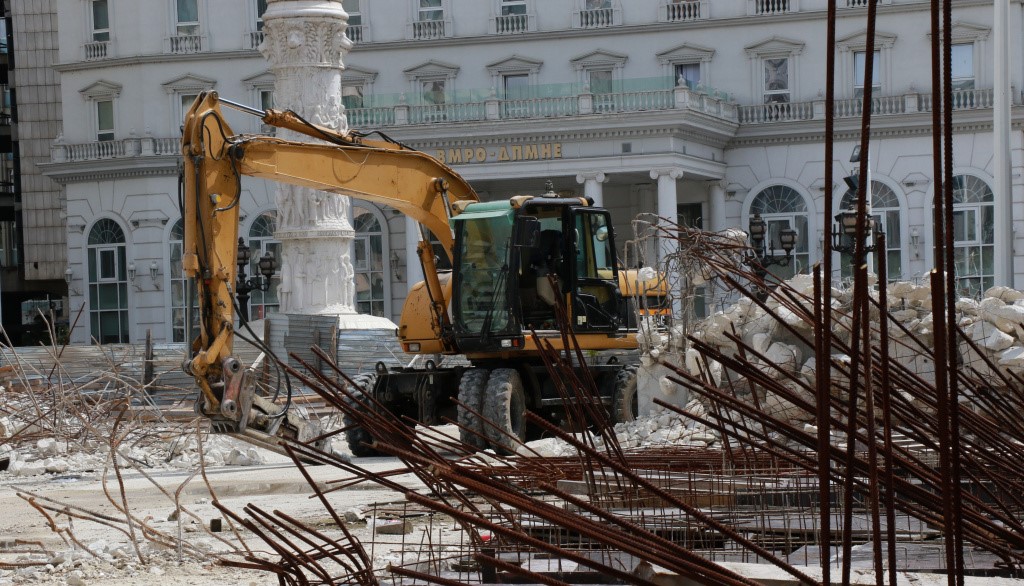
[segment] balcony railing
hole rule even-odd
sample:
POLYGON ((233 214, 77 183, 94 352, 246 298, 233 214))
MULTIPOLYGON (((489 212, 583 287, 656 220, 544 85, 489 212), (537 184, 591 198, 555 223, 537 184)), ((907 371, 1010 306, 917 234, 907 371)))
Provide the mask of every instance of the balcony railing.
MULTIPOLYGON (((825 104, 824 100, 809 102, 779 103, 739 106, 739 123, 744 124, 757 124, 825 119, 825 104)), ((872 98, 871 105, 872 114, 880 116, 909 114, 923 112, 930 112, 932 108, 932 98, 930 94, 914 94, 910 94, 872 98)), ((978 89, 976 90, 962 90, 953 92, 953 111, 963 111, 993 108, 993 89, 978 89)), ((848 118, 862 116, 864 104, 863 98, 835 100, 834 109, 836 118, 848 118)))
POLYGON ((413 38, 420 40, 445 38, 446 34, 446 30, 445 21, 441 20, 423 20, 423 21, 413 21, 413 38))
POLYGON ((670 2, 664 6, 665 14, 665 21, 670 22, 682 22, 698 20, 707 18, 707 2, 703 0, 685 0, 680 2, 670 2))
POLYGON ((364 38, 364 29, 363 25, 348 25, 346 29, 346 36, 352 41, 358 43, 363 42, 364 38))
POLYGON ((364 128, 373 127, 390 126, 395 124, 395 109, 392 107, 376 107, 372 108, 347 109, 345 111, 349 125, 354 128, 364 128))
POLYGON ((166 156, 176 156, 180 154, 181 138, 177 137, 158 138, 148 136, 140 138, 136 137, 106 141, 71 144, 54 143, 51 147, 51 161, 55 163, 91 161, 131 157, 166 156))
POLYGON ((84 44, 84 58, 86 61, 104 59, 108 57, 109 41, 97 41, 84 44))
POLYGON ((796 0, 748 0, 748 11, 753 15, 771 15, 788 13, 797 11, 796 0))
POLYGON ((188 54, 203 52, 203 37, 200 35, 173 35, 168 38, 169 44, 169 52, 177 54, 188 54))
POLYGON ((247 34, 246 39, 248 48, 252 50, 258 50, 264 39, 265 35, 264 31, 252 31, 247 34))
POLYGON ((580 24, 581 28, 604 28, 614 26, 614 12, 612 8, 599 8, 601 9, 582 10, 580 13, 580 24))
POLYGON ((496 34, 517 34, 524 33, 529 31, 529 16, 525 14, 512 14, 508 15, 498 16, 495 19, 496 34))
MULTIPOLYGON (((672 87, 670 80, 628 80, 625 85, 650 87, 650 89, 625 90, 608 93, 594 94, 577 87, 573 95, 553 95, 519 98, 500 98, 496 96, 471 92, 462 99, 453 99, 450 103, 408 105, 400 101, 396 105, 346 109, 350 126, 362 129, 395 125, 512 120, 548 119, 562 117, 597 114, 682 110, 697 111, 731 120, 736 120, 736 106, 723 95, 693 90, 686 87, 672 87)), ((566 87, 545 86, 533 89, 539 93, 552 93, 573 91, 566 87)), ((378 100, 391 100, 386 96, 377 96, 378 100)))

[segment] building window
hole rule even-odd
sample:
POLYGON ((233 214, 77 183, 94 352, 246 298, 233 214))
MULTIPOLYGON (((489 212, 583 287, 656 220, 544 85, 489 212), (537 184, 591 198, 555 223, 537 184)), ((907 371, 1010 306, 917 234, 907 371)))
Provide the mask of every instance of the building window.
MULTIPOLYGON (((862 98, 864 94, 864 85, 866 69, 866 51, 856 51, 854 54, 854 94, 855 98, 862 98)), ((879 96, 881 91, 880 75, 881 51, 874 51, 872 78, 872 91, 874 96, 879 96)))
MULTIPOLYGON (((273 236, 276 226, 276 212, 265 212, 254 220, 249 230, 250 263, 246 273, 250 276, 260 275, 258 263, 263 255, 269 251, 279 264, 282 262, 281 245, 273 236)), ((250 303, 250 318, 254 320, 263 319, 272 313, 276 313, 279 307, 278 290, 280 283, 280 272, 277 272, 271 280, 269 291, 255 290, 251 292, 250 303)))
POLYGON ((348 15, 346 34, 351 41, 356 42, 362 42, 364 39, 362 21, 362 16, 360 8, 360 0, 343 0, 343 8, 348 15))
POLYGON ((189 110, 199 95, 198 93, 183 93, 178 95, 178 103, 179 109, 177 113, 177 117, 173 122, 172 128, 177 127, 182 127, 184 122, 185 115, 189 110))
POLYGON ((92 40, 95 42, 108 42, 110 39, 108 4, 108 0, 92 0, 92 40))
POLYGON ((424 80, 420 81, 421 87, 423 103, 430 105, 432 104, 437 105, 446 103, 446 80, 441 79, 439 80, 424 80))
POLYGON ((611 0, 585 0, 584 4, 584 8, 580 13, 580 24, 581 28, 601 28, 615 25, 615 12, 613 9, 611 0))
POLYGON ((974 63, 974 43, 963 43, 951 45, 952 87, 953 91, 964 90, 973 90, 975 86, 974 63))
POLYGON ((342 103, 346 109, 359 109, 364 107, 364 86, 360 84, 358 85, 353 84, 351 85, 342 85, 342 103))
POLYGON ((954 260, 958 293, 960 295, 978 298, 994 284, 994 196, 990 187, 981 179, 971 175, 958 175, 953 178, 953 202, 954 260))
POLYGON ((355 238, 353 244, 353 265, 354 273, 356 310, 360 313, 386 317, 386 301, 383 240, 381 225, 375 214, 366 208, 353 207, 355 238))
POLYGON ((87 260, 91 335, 96 342, 102 344, 129 343, 128 293, 126 251, 124 230, 112 219, 100 219, 91 229, 88 237, 87 260))
POLYGON ((505 16, 526 15, 527 11, 526 0, 501 0, 501 16, 505 16))
POLYGON ((675 65, 675 75, 676 85, 680 87, 687 87, 694 90, 701 82, 701 64, 697 62, 695 63, 680 63, 675 65))
POLYGON ((593 69, 588 71, 588 79, 591 93, 593 94, 593 107, 596 112, 614 111, 615 107, 615 102, 613 92, 613 71, 610 69, 593 69))
POLYGON ((176 0, 176 34, 179 36, 192 36, 199 35, 200 28, 199 23, 198 4, 198 0, 176 0))
POLYGON ((263 16, 267 9, 267 0, 256 0, 256 25, 255 30, 262 32, 264 27, 263 16))
POLYGON ((113 100, 96 100, 97 141, 112 141, 115 137, 114 112, 114 105, 113 100))
MULTIPOLYGON (((903 274, 902 267, 903 261, 901 210, 898 196, 888 185, 877 181, 872 181, 870 197, 871 207, 870 213, 880 224, 879 228, 884 232, 886 240, 886 265, 888 278, 890 282, 901 279, 903 274)), ((841 199, 840 206, 840 211, 844 211, 856 205, 856 190, 848 189, 841 199)), ((851 264, 852 256, 844 253, 841 257, 840 270, 843 278, 852 278, 851 264)), ((852 239, 843 235, 843 245, 853 245, 852 239)))
POLYGON ((193 285, 184 274, 182 269, 183 241, 184 231, 183 222, 180 218, 172 228, 169 239, 170 283, 171 305, 171 341, 179 343, 188 341, 186 329, 186 309, 190 304, 192 308, 191 316, 193 328, 198 324, 198 302, 193 285))
POLYGON ((419 0, 419 10, 418 21, 440 21, 444 19, 444 13, 442 5, 442 0, 419 0))
POLYGON ((413 38, 418 39, 436 39, 445 37, 447 33, 445 15, 442 0, 419 0, 418 8, 414 18, 413 27, 413 38))
POLYGON ((767 58, 763 60, 764 68, 764 103, 790 103, 789 59, 785 57, 779 58, 767 58))
POLYGON ((780 280, 788 279, 810 266, 809 249, 809 216, 806 201, 796 190, 786 186, 777 185, 769 187, 761 191, 752 199, 748 215, 760 214, 767 226, 765 246, 770 255, 773 246, 777 254, 782 254, 782 249, 780 236, 783 229, 791 228, 797 231, 797 239, 790 264, 783 267, 776 265, 769 267, 770 273, 780 280))

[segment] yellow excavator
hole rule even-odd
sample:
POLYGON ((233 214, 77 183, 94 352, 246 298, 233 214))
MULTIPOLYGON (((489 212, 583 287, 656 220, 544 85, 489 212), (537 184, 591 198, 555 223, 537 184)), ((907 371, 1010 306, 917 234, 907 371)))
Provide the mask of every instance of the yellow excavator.
MULTIPOLYGON (((662 282, 637 283, 634 272, 619 269, 610 214, 583 197, 561 197, 553 193, 516 196, 504 201, 481 202, 471 186, 457 172, 428 155, 382 136, 374 139, 356 131, 343 133, 310 123, 291 111, 258 110, 222 99, 213 91, 200 94, 185 116, 182 143, 184 162, 184 274, 194 281, 198 306, 198 331, 184 366, 201 391, 196 410, 211 420, 216 431, 241 435, 255 443, 274 444, 279 436, 305 441, 319 431, 287 407, 257 394, 253 377, 232 353, 236 325, 235 290, 242 175, 291 184, 388 206, 416 220, 422 228, 418 254, 425 280, 411 287, 400 318, 398 337, 405 353, 422 356, 421 366, 390 368, 378 363, 376 372, 361 375, 358 382, 386 408, 430 426, 449 416, 463 427, 462 441, 479 448, 510 449, 513 437, 526 439, 524 412, 528 409, 558 422, 566 408, 547 372, 531 332, 560 350, 564 339, 555 319, 556 304, 567 309, 575 339, 585 352, 636 350, 635 308, 623 291, 627 287, 656 302, 665 295, 662 282), (267 124, 318 139, 313 143, 289 141, 266 135, 234 135, 222 114, 222 104, 258 116, 267 124), (438 270, 431 236, 438 240, 453 269, 438 270), (440 367, 435 355, 462 356, 461 366, 440 367), (474 411, 498 425, 486 426, 474 411), (455 407, 454 397, 472 410, 455 407)), ((615 358, 587 365, 615 421, 632 419, 636 412, 636 368, 615 358)), ((368 433, 352 425, 346 434, 351 450, 357 457, 374 454, 368 433)))

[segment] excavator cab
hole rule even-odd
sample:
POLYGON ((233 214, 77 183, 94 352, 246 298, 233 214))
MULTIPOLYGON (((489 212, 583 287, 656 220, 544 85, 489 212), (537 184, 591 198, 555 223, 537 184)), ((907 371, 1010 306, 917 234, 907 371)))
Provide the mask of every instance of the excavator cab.
POLYGON ((506 202, 472 204, 452 220, 455 233, 455 268, 452 310, 454 331, 460 348, 468 352, 510 351, 524 348, 524 336, 531 330, 557 330, 555 307, 564 303, 575 333, 614 333, 625 326, 610 214, 606 211, 585 206, 581 201, 540 197, 531 199, 517 209, 506 202))

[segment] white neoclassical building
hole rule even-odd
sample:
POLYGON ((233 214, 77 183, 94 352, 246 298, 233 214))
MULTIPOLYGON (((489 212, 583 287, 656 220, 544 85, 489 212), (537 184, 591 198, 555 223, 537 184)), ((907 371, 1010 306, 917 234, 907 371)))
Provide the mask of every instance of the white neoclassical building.
MULTIPOLYGON (((468 178, 486 201, 542 191, 549 180, 557 191, 589 195, 615 213, 620 244, 631 236, 630 218, 647 211, 713 230, 746 225, 754 213, 763 216, 774 239, 786 226, 798 230, 794 270, 805 270, 821 257, 824 198, 831 197, 838 211, 848 196, 842 178, 854 170, 849 158, 859 133, 864 64, 873 58, 873 142, 861 162, 870 166, 873 206, 888 235, 889 278, 915 279, 931 267, 932 148, 928 1, 880 0, 875 54, 865 54, 866 0, 840 0, 837 48, 835 161, 824 161, 826 0, 345 0, 354 48, 346 58, 342 98, 351 128, 383 133, 444 160, 468 178), (824 184, 826 163, 834 168, 836 184, 824 184)), ((149 330, 157 341, 181 341, 183 329, 177 139, 183 111, 200 91, 214 89, 227 98, 257 106, 273 104, 274 77, 259 50, 265 0, 84 0, 56 3, 63 132, 53 140, 50 160, 38 166, 55 184, 65 205, 70 308, 86 307, 74 341, 140 341, 149 330)), ((1012 208, 994 198, 993 51, 1011 54, 1014 105, 1024 87, 1024 11, 1020 2, 1011 2, 1008 45, 996 48, 992 41, 993 11, 990 1, 955 0, 953 38, 957 270, 964 293, 1024 276, 1024 257, 1016 256, 1013 275, 998 274, 996 256, 1016 253, 995 248, 995 215, 1011 213, 1018 228, 1022 217, 1022 110, 1012 107, 1012 208)), ((353 262, 358 310, 396 319, 409 283, 419 279, 409 221, 389 209, 353 201, 353 262)), ((241 233, 254 251, 276 250, 273 186, 246 179, 241 233)), ((276 310, 274 290, 252 298, 254 317, 276 310)), ((257 119, 229 113, 235 131, 266 132, 257 119)))

